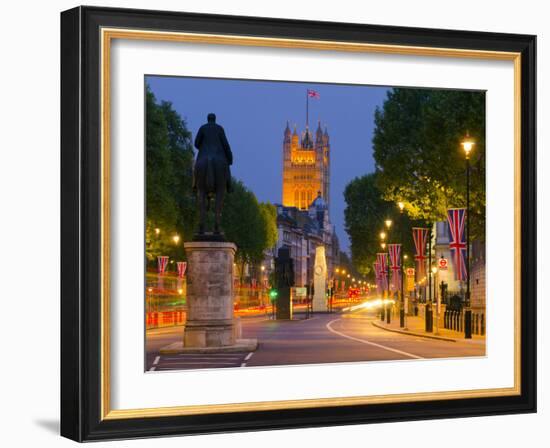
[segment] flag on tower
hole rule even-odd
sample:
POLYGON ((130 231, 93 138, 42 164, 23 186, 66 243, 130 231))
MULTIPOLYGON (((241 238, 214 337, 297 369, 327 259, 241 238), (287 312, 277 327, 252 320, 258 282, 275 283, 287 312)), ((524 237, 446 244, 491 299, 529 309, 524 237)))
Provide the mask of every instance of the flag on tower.
POLYGON ((400 258, 401 250, 401 244, 388 244, 388 249, 390 262, 391 278, 392 282, 393 290, 396 291, 400 290, 400 280, 401 262, 400 258))
POLYGON ((318 92, 311 89, 307 89, 307 91, 308 97, 318 99, 320 99, 320 94, 318 92))
POLYGON ((465 226, 466 208, 454 208, 447 210, 447 215, 450 233, 450 240, 449 247, 456 280, 467 280, 467 271, 466 264, 467 250, 465 230, 465 226))
POLYGON ((415 248, 416 274, 417 274, 416 279, 418 281, 422 280, 426 274, 425 268, 426 258, 426 245, 428 234, 429 228, 421 228, 415 227, 412 229, 413 233, 413 237, 415 248))

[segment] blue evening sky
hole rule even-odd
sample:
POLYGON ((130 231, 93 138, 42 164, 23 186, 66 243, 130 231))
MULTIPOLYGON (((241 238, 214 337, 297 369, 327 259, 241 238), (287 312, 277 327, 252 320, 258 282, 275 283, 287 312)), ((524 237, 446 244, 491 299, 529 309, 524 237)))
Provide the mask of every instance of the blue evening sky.
POLYGON ((223 125, 234 155, 232 174, 254 192, 260 202, 281 203, 282 185, 282 153, 283 135, 287 119, 292 129, 296 123, 299 136, 305 127, 306 115, 306 89, 312 89, 320 93, 320 99, 309 98, 309 127, 315 132, 319 119, 323 129, 326 125, 330 137, 331 155, 330 216, 340 240, 341 249, 349 253, 349 238, 345 231, 344 220, 345 203, 343 193, 346 185, 354 178, 373 171, 372 144, 375 108, 383 104, 389 88, 365 86, 309 83, 147 76, 146 80, 157 99, 171 102, 174 108, 186 122, 194 137, 200 126, 205 123, 207 114, 212 111, 216 114, 218 124, 223 125))

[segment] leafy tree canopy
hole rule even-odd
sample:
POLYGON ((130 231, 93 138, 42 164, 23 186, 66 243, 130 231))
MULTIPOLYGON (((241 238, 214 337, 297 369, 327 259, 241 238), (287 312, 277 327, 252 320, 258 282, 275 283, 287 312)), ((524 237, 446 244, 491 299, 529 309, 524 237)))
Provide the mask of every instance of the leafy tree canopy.
POLYGON ((418 221, 411 221, 407 215, 400 213, 395 203, 384 199, 382 191, 378 188, 378 179, 379 173, 371 173, 364 176, 356 178, 347 185, 343 195, 346 201, 345 216, 345 226, 350 239, 352 260, 354 268, 363 275, 369 275, 372 279, 373 263, 376 259, 376 252, 382 252, 380 234, 383 230, 386 234, 385 243, 403 243, 404 254, 413 254, 413 246, 411 230, 414 225, 420 225, 418 221), (392 224, 389 230, 384 226, 387 219, 391 220, 392 224))
POLYGON ((375 112, 375 131, 373 139, 374 156, 378 173, 377 184, 385 200, 395 203, 401 201, 405 203, 406 213, 413 219, 419 219, 430 222, 445 220, 447 208, 464 207, 466 203, 466 168, 465 155, 460 143, 468 133, 476 141, 471 156, 470 201, 472 237, 484 240, 485 212, 485 95, 481 92, 395 88, 390 92, 382 108, 375 112))
POLYGON ((191 134, 188 130, 185 123, 169 102, 158 103, 148 87, 146 93, 146 255, 149 263, 154 266, 157 255, 167 255, 174 259, 184 259, 183 241, 190 240, 197 221, 197 215, 194 204, 195 200, 191 187, 194 153, 191 141, 191 134), (175 235, 179 236, 179 242, 174 240, 175 235))
POLYGON ((253 265, 260 263, 264 257, 264 251, 274 246, 277 240, 276 211, 275 207, 270 204, 259 203, 254 194, 239 180, 233 178, 233 191, 226 196, 222 217, 222 227, 228 240, 234 242, 237 246, 236 260, 241 266, 241 278, 243 271, 242 267, 247 263, 253 265))

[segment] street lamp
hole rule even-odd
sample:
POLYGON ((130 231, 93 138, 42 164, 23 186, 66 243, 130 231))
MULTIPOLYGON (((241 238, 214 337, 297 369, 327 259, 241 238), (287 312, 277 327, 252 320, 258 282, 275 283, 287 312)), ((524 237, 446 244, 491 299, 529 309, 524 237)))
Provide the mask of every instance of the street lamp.
POLYGON ((178 244, 180 240, 180 236, 176 234, 177 235, 174 235, 172 239, 173 239, 173 240, 176 245, 178 244))
POLYGON ((403 259, 404 257, 403 253, 404 249, 403 218, 404 203, 399 200, 398 205, 400 212, 400 238, 401 242, 400 259, 401 270, 400 301, 400 328, 406 328, 405 319, 405 310, 404 287, 404 266, 403 259))
POLYGON ((380 239, 383 240, 386 238, 386 233, 382 231, 381 233, 380 231, 380 239))
POLYGON ((381 248, 384 249, 386 248, 386 243, 382 242, 381 244, 381 248))
POLYGON ((156 235, 159 235, 160 233, 160 228, 155 228, 154 231, 156 235))
POLYGON ((440 295, 436 294, 437 282, 435 279, 435 275, 436 275, 439 269, 435 266, 431 267, 432 275, 434 278, 433 282, 434 286, 434 289, 433 293, 436 299, 436 329, 435 334, 439 336, 439 329, 440 307, 440 295))
POLYGON ((465 153, 466 167, 466 253, 466 258, 467 282, 464 319, 465 334, 465 338, 468 339, 472 338, 471 323, 472 315, 470 297, 470 154, 475 144, 474 140, 470 138, 468 131, 467 134, 461 144, 465 153))
POLYGON ((390 219, 386 219, 385 222, 385 224, 388 230, 391 228, 392 224, 392 220, 390 219))

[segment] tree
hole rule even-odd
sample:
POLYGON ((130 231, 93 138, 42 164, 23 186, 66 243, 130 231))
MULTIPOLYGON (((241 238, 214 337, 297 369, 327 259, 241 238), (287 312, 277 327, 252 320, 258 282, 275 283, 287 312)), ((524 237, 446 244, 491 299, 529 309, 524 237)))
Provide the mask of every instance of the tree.
POLYGON ((194 156, 190 134, 185 123, 169 102, 158 104, 152 92, 147 86, 146 96, 146 257, 150 265, 155 265, 157 255, 167 255, 174 259, 184 259, 183 242, 191 238, 197 219, 194 203, 194 197, 191 186, 193 160, 194 156), (181 238, 178 244, 172 239, 176 234, 181 238))
POLYGON ((277 216, 277 210, 275 206, 270 203, 260 203, 260 209, 266 230, 266 249, 273 248, 276 244, 278 239, 277 216))
POLYGON ((460 143, 468 132, 476 143, 471 162, 471 237, 484 239, 485 215, 485 96, 483 92, 411 89, 396 88, 391 91, 381 110, 377 109, 375 116, 375 131, 373 139, 374 156, 378 173, 377 184, 385 199, 394 203, 401 201, 405 203, 405 209, 410 218, 423 220, 429 223, 446 219, 446 208, 464 207, 466 202, 465 158, 460 143))
POLYGON ((380 232, 384 230, 388 233, 387 243, 398 242, 402 244, 404 253, 413 253, 413 245, 411 233, 411 227, 419 223, 410 221, 407 216, 400 214, 395 203, 384 199, 383 193, 378 186, 378 179, 379 173, 371 173, 364 176, 356 178, 347 185, 344 192, 344 196, 346 203, 346 208, 344 212, 346 230, 350 238, 352 261, 354 267, 360 274, 365 275, 371 274, 373 270, 372 264, 376 259, 376 253, 381 252, 380 232), (386 231, 384 222, 387 218, 392 220, 392 226, 390 231, 386 231))
POLYGON ((239 264, 241 280, 242 280, 245 264, 254 265, 260 263, 263 259, 265 250, 274 246, 276 239, 276 212, 271 204, 259 204, 254 194, 239 180, 233 178, 233 191, 226 196, 222 217, 222 227, 228 240, 234 242, 237 246, 236 260, 239 264))

